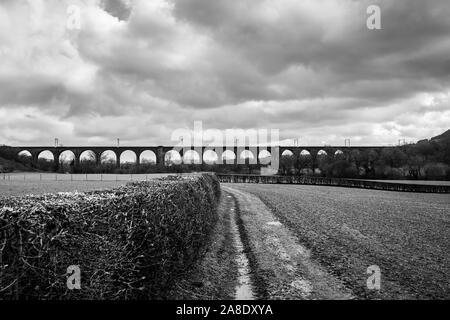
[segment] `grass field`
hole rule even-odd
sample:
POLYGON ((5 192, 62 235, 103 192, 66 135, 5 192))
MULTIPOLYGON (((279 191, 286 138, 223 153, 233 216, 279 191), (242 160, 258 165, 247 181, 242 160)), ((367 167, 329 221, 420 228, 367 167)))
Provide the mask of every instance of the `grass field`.
POLYGON ((411 184, 430 185, 442 185, 447 186, 445 185, 450 185, 450 181, 446 181, 430 180, 366 180, 369 181, 375 181, 389 183, 394 183, 411 184))
POLYGON ((26 173, 25 175, 21 173, 15 173, 17 174, 5 175, 0 176, 0 197, 5 196, 15 196, 29 194, 39 194, 59 192, 63 192, 80 191, 78 192, 104 189, 119 186, 131 181, 156 179, 168 175, 164 174, 117 175, 113 174, 72 174, 52 174, 26 173))
POLYGON ((449 195, 407 193, 319 186, 285 185, 229 184, 234 188, 256 195, 270 208, 280 221, 294 232, 300 243, 311 249, 313 258, 345 283, 358 298, 377 298, 450 299, 449 279, 450 269, 450 199, 449 195), (368 277, 367 268, 373 264, 381 268, 381 288, 380 292, 367 289, 366 282, 368 277))

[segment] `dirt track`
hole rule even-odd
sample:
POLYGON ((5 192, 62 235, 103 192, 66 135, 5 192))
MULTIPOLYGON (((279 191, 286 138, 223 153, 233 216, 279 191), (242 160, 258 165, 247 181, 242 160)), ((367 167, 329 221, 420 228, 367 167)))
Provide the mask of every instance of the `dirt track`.
POLYGON ((256 261, 256 270, 252 270, 262 279, 262 283, 255 279, 256 285, 265 285, 266 299, 352 299, 352 293, 346 289, 342 282, 312 260, 309 250, 299 244, 295 236, 279 221, 275 217, 263 202, 257 196, 228 187, 222 188, 234 196, 238 204, 238 213, 245 229, 248 245, 256 261))

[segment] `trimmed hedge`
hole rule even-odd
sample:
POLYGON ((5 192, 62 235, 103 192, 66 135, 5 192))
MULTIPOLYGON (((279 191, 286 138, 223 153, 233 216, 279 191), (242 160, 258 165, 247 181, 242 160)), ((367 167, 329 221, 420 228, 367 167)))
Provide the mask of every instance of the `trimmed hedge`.
POLYGON ((0 299, 164 299, 166 293, 177 277, 187 271, 202 253, 212 228, 216 222, 218 201, 220 197, 220 186, 216 177, 211 174, 185 177, 168 178, 147 182, 135 182, 111 190, 82 193, 62 193, 37 196, 13 197, 0 201, 0 299), (69 265, 78 265, 81 270, 81 290, 69 290, 66 285, 67 277, 66 270, 69 265))

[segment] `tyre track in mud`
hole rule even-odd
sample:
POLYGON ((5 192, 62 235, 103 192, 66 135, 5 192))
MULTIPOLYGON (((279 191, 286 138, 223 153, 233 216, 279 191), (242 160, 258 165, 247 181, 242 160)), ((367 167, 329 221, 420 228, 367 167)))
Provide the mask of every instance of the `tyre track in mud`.
POLYGON ((353 293, 337 278, 329 273, 321 266, 312 260, 310 251, 298 243, 296 238, 289 229, 282 224, 259 198, 253 195, 224 185, 223 190, 233 197, 235 204, 235 218, 241 240, 244 248, 244 252, 249 262, 249 274, 255 297, 261 299, 354 299, 353 293))
POLYGON ((231 229, 236 228, 235 236, 238 255, 237 255, 236 259, 241 267, 239 271, 239 283, 236 289, 236 299, 239 300, 244 299, 250 300, 263 299, 267 299, 266 285, 263 278, 259 273, 257 260, 251 249, 250 243, 242 220, 238 201, 232 192, 227 192, 227 196, 233 198, 234 208, 234 216, 230 219, 234 220, 234 225, 231 229), (247 260, 243 264, 238 262, 240 260, 247 260), (250 278, 246 285, 245 280, 246 277, 250 278), (245 291, 251 291, 246 293, 245 291))

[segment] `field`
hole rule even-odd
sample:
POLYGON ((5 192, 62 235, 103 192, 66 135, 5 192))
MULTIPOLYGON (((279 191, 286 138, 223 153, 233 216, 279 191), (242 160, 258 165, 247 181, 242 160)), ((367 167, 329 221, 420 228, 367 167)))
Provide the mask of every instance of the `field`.
MULTIPOLYGON (((450 269, 450 197, 446 194, 430 194, 371 190, 321 186, 245 184, 222 184, 225 196, 219 208, 219 222, 214 231, 214 238, 205 259, 182 281, 176 285, 170 296, 174 298, 192 299, 203 298, 213 299, 234 298, 233 288, 238 282, 239 251, 244 251, 250 263, 249 273, 252 277, 253 294, 258 298, 277 299, 409 299, 450 299, 449 279, 450 269), (367 286, 367 268, 374 265, 379 266, 381 271, 381 290, 370 290, 367 286), (237 247, 233 239, 238 237, 232 227, 234 223, 238 225, 244 248, 237 247)), ((114 175, 24 174, 19 173, 9 176, 0 176, 0 198, 17 195, 61 192, 101 190, 123 185, 130 181, 152 180, 164 175, 114 175)))
POLYGON ((57 174, 45 173, 41 174, 37 173, 15 173, 17 174, 3 175, 0 176, 0 196, 14 196, 30 194, 39 194, 59 192, 65 192, 78 191, 80 192, 105 189, 125 184, 131 181, 138 181, 155 179, 168 175, 166 174, 144 174, 134 175, 96 174, 72 174, 57 174))
POLYGON ((357 298, 406 299, 448 299, 450 295, 449 279, 450 267, 450 197, 446 195, 409 193, 316 186, 287 185, 229 184, 229 187, 252 194, 260 198, 280 221, 284 225, 294 234, 300 244, 311 250, 313 260, 325 268, 343 282, 357 298), (379 292, 367 289, 366 282, 368 277, 367 268, 373 264, 381 268, 381 288, 379 292))
POLYGON ((433 185, 450 185, 450 181, 446 181, 426 180, 366 180, 369 181, 376 181, 390 183, 395 183, 410 184, 414 184, 433 185))

